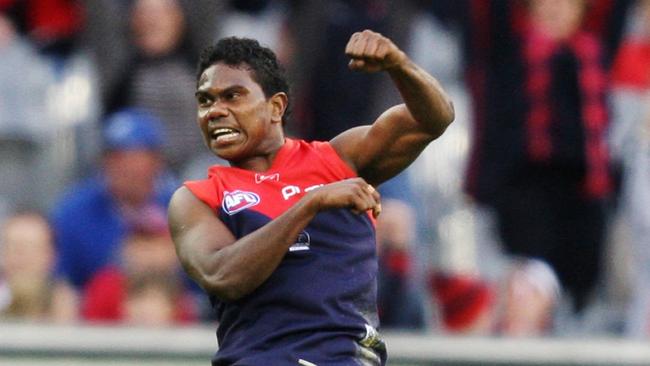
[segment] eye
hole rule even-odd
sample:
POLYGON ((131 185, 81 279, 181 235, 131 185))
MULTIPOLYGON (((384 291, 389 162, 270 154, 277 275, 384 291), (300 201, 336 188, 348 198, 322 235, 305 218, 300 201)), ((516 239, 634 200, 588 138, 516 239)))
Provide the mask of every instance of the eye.
POLYGON ((211 103, 211 99, 204 95, 197 95, 196 100, 197 98, 197 104, 198 102, 199 106, 207 106, 211 103))
POLYGON ((226 93, 225 92, 224 98, 227 100, 234 100, 238 99, 241 95, 239 92, 235 91, 230 91, 226 93))

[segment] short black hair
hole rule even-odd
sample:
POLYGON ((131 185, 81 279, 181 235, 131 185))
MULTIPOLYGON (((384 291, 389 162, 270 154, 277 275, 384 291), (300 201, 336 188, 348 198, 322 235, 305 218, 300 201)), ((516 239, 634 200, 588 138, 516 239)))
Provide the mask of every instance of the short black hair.
MULTIPOLYGON (((205 70, 216 63, 222 63, 231 66, 241 66, 245 65, 251 68, 251 78, 259 84, 265 95, 268 98, 279 92, 284 92, 290 101, 290 88, 283 68, 279 63, 275 54, 270 48, 261 46, 257 40, 247 38, 233 37, 221 38, 216 44, 215 44, 204 49, 201 53, 198 66, 197 75, 197 83, 205 70)), ((285 124, 290 114, 290 102, 288 102, 283 117, 283 122, 285 124)))

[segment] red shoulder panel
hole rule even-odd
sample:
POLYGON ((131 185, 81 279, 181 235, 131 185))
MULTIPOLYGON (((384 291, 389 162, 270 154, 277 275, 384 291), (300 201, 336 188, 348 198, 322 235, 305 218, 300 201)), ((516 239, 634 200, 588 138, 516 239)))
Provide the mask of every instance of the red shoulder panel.
POLYGON ((215 185, 218 184, 218 180, 210 178, 201 180, 191 181, 184 182, 184 186, 188 188, 195 196, 210 207, 215 210, 221 205, 222 195, 220 191, 215 185))
POLYGON ((331 169, 335 176, 341 179, 345 179, 350 178, 358 176, 352 169, 338 154, 334 149, 329 142, 325 142, 315 141, 310 144, 319 154, 323 160, 325 160, 329 169, 331 169))
POLYGON ((355 177, 356 173, 346 164, 328 142, 308 142, 301 140, 286 139, 286 142, 277 154, 271 167, 266 172, 256 172, 227 166, 214 166, 209 169, 208 179, 185 182, 185 186, 202 201, 217 212, 221 208, 225 214, 234 215, 243 210, 253 210, 272 218, 279 216, 309 191, 325 184, 355 177))

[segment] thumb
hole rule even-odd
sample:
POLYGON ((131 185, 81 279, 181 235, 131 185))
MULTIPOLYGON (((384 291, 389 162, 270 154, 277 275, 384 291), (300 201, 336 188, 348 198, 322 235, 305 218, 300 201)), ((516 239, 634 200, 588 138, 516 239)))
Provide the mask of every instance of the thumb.
POLYGON ((364 68, 365 66, 365 61, 361 59, 351 59, 348 65, 349 68, 353 70, 360 70, 364 68))

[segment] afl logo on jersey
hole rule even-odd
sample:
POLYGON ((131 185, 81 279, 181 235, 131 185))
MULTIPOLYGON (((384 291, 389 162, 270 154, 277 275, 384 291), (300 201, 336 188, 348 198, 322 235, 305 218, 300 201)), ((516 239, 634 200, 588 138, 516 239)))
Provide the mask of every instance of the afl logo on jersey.
POLYGON ((225 192, 224 197, 222 203, 222 208, 227 214, 232 215, 245 209, 252 207, 260 203, 260 197, 256 193, 238 190, 231 192, 225 192))

